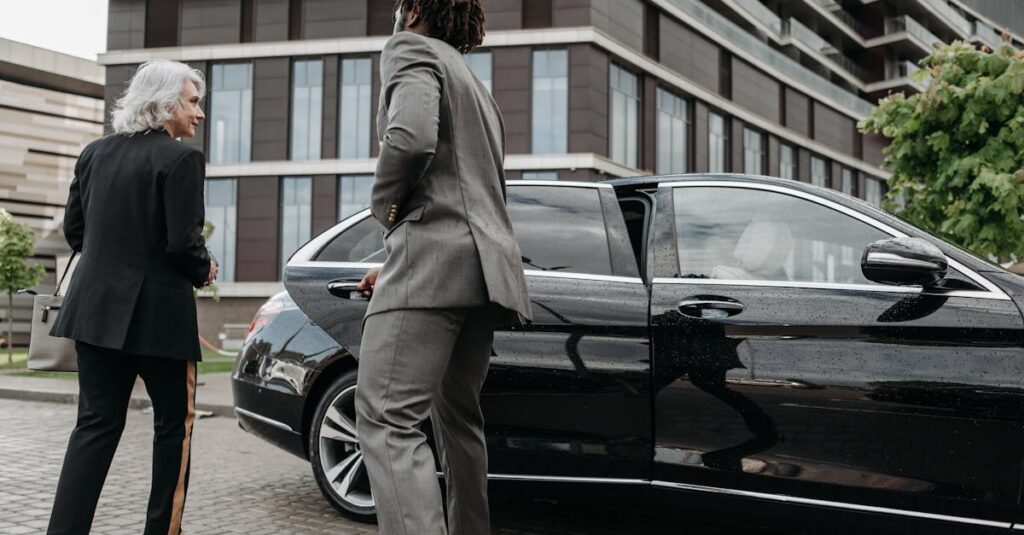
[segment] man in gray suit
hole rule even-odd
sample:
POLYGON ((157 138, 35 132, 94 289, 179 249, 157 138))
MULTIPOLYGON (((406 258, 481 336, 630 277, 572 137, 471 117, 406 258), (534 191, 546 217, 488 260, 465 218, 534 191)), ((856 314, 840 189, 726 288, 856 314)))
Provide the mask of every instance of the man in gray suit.
POLYGON ((381 270, 370 271, 360 285, 372 297, 364 322, 358 374, 357 426, 376 505, 382 535, 487 534, 490 524, 487 500, 487 459, 480 399, 496 326, 530 319, 530 309, 521 256, 505 205, 504 129, 498 108, 484 85, 473 75, 463 56, 482 42, 484 15, 478 0, 398 0, 395 35, 388 41, 381 58, 382 95, 377 121, 382 141, 372 194, 371 212, 385 227, 384 241, 388 257, 381 270), (434 460, 420 425, 430 417, 448 494, 448 522, 446 526, 434 460))

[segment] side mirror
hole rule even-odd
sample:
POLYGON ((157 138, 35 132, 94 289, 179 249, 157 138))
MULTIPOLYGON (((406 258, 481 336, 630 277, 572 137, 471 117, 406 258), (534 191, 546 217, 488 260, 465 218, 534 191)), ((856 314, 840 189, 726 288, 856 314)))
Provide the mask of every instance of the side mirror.
POLYGON ((893 285, 918 285, 931 288, 945 278, 948 267, 948 260, 940 249, 927 241, 917 238, 902 237, 877 241, 867 246, 862 257, 861 264, 863 274, 868 279, 875 282, 893 285))

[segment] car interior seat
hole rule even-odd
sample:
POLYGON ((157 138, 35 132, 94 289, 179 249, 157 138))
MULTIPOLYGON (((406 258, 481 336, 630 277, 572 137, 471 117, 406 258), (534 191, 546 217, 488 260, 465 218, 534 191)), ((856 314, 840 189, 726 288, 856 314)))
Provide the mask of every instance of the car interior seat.
POLYGON ((756 217, 745 229, 737 242, 732 255, 738 265, 718 265, 712 271, 712 278, 730 280, 784 280, 788 278, 782 266, 792 252, 794 241, 789 225, 773 221, 769 221, 756 217))

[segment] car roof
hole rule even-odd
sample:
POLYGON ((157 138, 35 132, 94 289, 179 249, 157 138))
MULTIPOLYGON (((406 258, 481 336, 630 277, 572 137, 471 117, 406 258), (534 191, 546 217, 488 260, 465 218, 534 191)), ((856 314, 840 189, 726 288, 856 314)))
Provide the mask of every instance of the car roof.
POLYGON ((798 181, 759 175, 732 173, 692 173, 688 174, 654 175, 637 177, 609 179, 601 182, 616 187, 652 186, 667 183, 705 181, 720 181, 753 182, 789 186, 802 183, 798 181))

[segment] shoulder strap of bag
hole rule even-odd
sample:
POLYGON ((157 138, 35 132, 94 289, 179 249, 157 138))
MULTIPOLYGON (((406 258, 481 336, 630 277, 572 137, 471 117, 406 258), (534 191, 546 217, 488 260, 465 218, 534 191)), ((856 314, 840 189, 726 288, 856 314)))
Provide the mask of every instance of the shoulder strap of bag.
POLYGON ((57 285, 54 295, 56 297, 60 295, 60 291, 67 276, 69 272, 73 262, 78 252, 74 250, 57 285))

